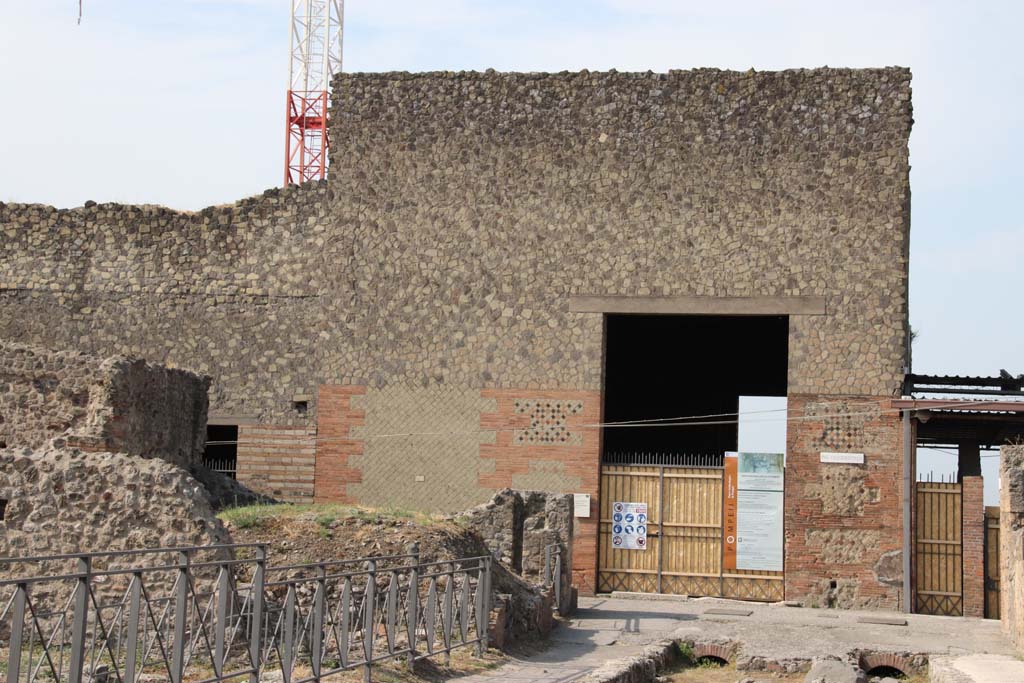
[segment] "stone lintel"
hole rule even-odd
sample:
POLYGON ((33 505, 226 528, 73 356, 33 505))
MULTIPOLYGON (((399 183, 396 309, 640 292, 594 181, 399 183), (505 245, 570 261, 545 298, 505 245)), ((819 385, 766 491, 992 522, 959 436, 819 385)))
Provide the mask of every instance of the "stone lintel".
POLYGON ((705 315, 826 315, 826 299, 822 296, 764 296, 742 297, 686 296, 662 297, 633 296, 574 296, 569 298, 569 312, 600 313, 672 314, 705 315))
POLYGON ((229 426, 240 425, 258 425, 260 422, 256 416, 248 415, 212 414, 207 417, 207 424, 216 426, 223 425, 229 426))

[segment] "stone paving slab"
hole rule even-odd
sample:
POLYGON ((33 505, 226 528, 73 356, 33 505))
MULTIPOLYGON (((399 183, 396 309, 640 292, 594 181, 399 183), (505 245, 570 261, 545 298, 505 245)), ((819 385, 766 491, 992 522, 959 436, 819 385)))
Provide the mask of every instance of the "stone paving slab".
POLYGON ((738 616, 744 617, 751 616, 753 612, 752 610, 723 608, 714 608, 703 611, 703 614, 708 615, 715 615, 738 616))
POLYGON ((1024 662, 1017 658, 1006 655, 980 654, 972 654, 956 657, 934 657, 930 665, 929 676, 931 683, 1024 683, 1024 662))
MULTIPOLYGON (((732 641, 741 643, 740 655, 765 657, 775 660, 806 660, 863 651, 926 653, 933 659, 946 657, 958 662, 954 670, 962 679, 949 679, 943 683, 998 683, 1024 682, 1024 678, 970 678, 972 671, 998 660, 981 657, 959 664, 964 656, 999 656, 998 662, 1015 661, 1012 648, 1001 632, 998 621, 955 617, 935 617, 923 615, 892 615, 887 618, 906 621, 907 627, 895 628, 885 623, 870 623, 870 618, 888 617, 883 613, 813 609, 702 598, 687 600, 658 600, 646 595, 642 600, 623 597, 579 598, 580 608, 572 620, 553 631, 549 646, 545 650, 486 673, 460 679, 460 683, 493 683, 499 679, 513 683, 560 683, 576 680, 608 661, 638 655, 645 646, 662 639, 688 637, 703 641, 732 641), (702 616, 712 610, 749 611, 748 617, 712 619, 702 616)), ((1017 675, 1013 668, 1003 668, 1005 675, 1017 675)))

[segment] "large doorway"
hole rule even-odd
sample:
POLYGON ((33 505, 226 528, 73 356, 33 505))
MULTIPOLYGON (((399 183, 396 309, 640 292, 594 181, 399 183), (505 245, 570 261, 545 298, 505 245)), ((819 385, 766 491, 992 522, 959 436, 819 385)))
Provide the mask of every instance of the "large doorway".
MULTIPOLYGON (((788 318, 784 316, 678 316, 608 315, 606 322, 605 402, 602 459, 598 591, 657 592, 774 601, 783 599, 783 571, 726 569, 725 492, 724 455, 739 446, 740 396, 786 396, 788 355, 788 318), (617 537, 614 504, 624 502, 645 505, 649 532, 642 547, 624 548, 617 537)), ((785 421, 785 412, 772 417, 785 421)))

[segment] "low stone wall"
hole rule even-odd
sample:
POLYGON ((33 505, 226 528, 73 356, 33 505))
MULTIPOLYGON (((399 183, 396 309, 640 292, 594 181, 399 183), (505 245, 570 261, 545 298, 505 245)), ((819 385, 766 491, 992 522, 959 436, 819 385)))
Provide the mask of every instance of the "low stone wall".
POLYGON ((560 611, 565 615, 572 610, 573 600, 572 577, 572 550, 574 534, 573 499, 571 494, 560 494, 537 491, 520 491, 505 489, 500 491, 488 502, 462 513, 459 517, 467 520, 473 529, 479 533, 490 550, 504 566, 535 583, 540 583, 545 563, 546 547, 557 543, 562 551, 561 594, 560 611))
POLYGON ((99 358, 71 351, 54 351, 0 340, 0 448, 39 448, 55 437, 62 437, 66 444, 85 451, 122 453, 145 457, 157 457, 186 467, 198 463, 204 444, 209 379, 183 370, 171 369, 124 357, 99 358))
MULTIPOLYGON (((75 449, 48 448, 35 452, 25 448, 0 450, 0 499, 3 510, 0 520, 0 557, 6 558, 198 545, 229 542, 229 536, 209 504, 205 488, 184 469, 160 459, 146 459, 122 454, 86 452, 75 449)), ((0 564, 0 578, 66 573, 75 566, 66 562, 0 564)), ((56 605, 70 591, 68 584, 42 584, 33 591, 44 600, 38 604, 56 605)), ((106 597, 119 597, 125 582, 113 576, 103 586, 106 597)), ((173 575, 153 577, 151 591, 170 587, 173 575)))
POLYGON ((1002 446, 1000 453, 1000 615, 1003 629, 1019 651, 1024 652, 1024 445, 1002 446))

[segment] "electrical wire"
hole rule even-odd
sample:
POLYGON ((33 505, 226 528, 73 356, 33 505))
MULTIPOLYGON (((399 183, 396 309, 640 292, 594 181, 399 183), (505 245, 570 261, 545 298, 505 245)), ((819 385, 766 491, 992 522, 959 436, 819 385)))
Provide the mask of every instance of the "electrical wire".
MULTIPOLYGON (((572 429, 691 427, 739 424, 741 420, 706 420, 706 418, 747 415, 768 412, 785 412, 787 408, 762 411, 755 411, 707 414, 672 418, 653 418, 643 421, 606 422, 571 425, 572 429), (672 420, 671 422, 658 420, 672 420)), ((475 430, 406 432, 361 435, 357 437, 317 437, 317 443, 364 441, 378 439, 423 437, 488 435, 497 433, 522 431, 525 427, 519 426, 475 430)), ((818 415, 791 416, 779 419, 754 420, 744 422, 762 424, 769 423, 815 421, 839 417, 876 417, 882 414, 900 414, 917 410, 919 408, 880 408, 873 411, 849 412, 831 412, 818 415)), ((992 402, 990 399, 952 402, 929 407, 930 411, 948 408, 961 408, 984 405, 992 402)), ((847 405, 873 405, 887 402, 893 399, 886 398, 847 405)))

